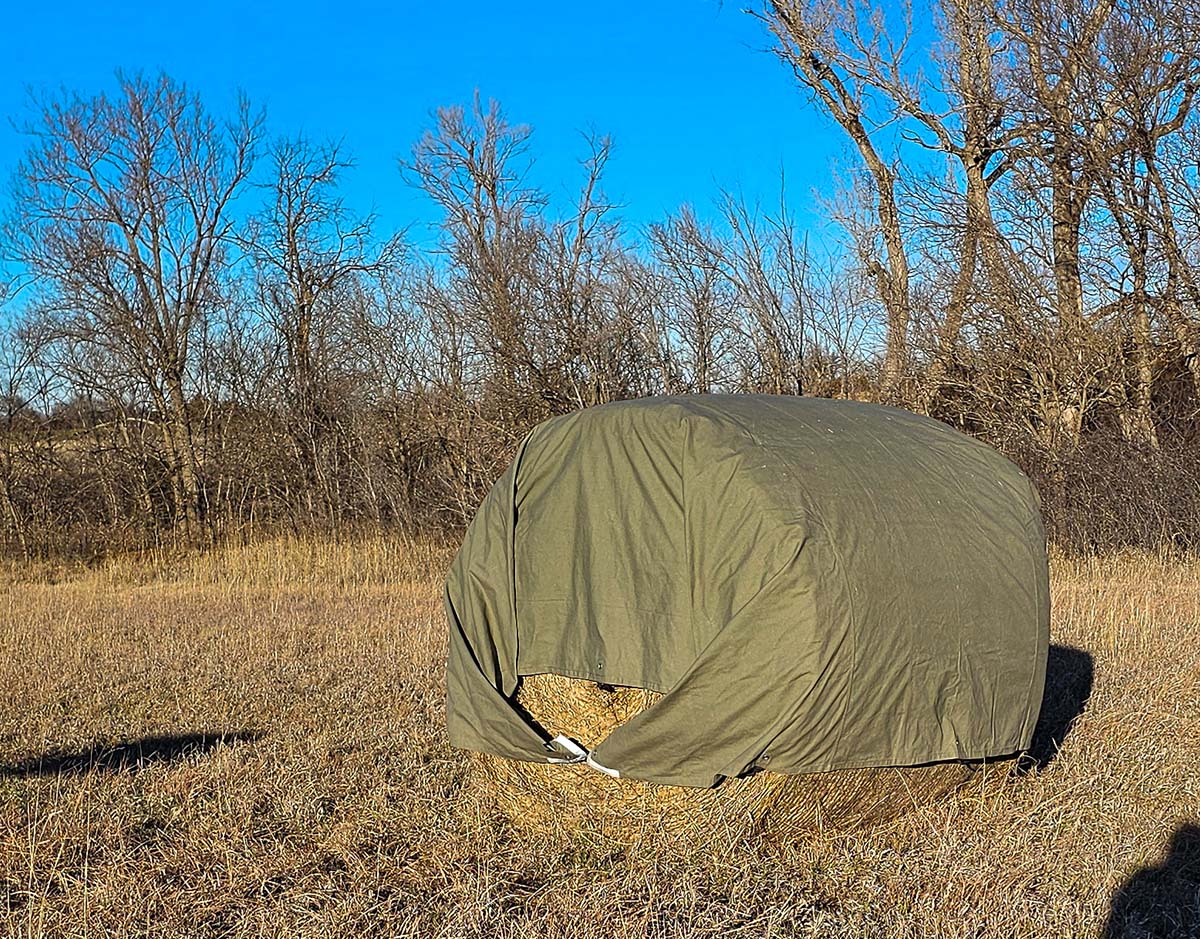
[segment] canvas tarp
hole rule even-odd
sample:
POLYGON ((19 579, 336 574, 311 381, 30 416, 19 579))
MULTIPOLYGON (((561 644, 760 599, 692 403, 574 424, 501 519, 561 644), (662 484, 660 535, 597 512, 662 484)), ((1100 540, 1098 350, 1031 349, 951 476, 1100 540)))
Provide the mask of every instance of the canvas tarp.
POLYGON ((596 762, 627 776, 664 784, 706 786, 760 767, 786 774, 1000 756, 1028 747, 1043 693, 1049 612, 1046 548, 1036 492, 1021 471, 991 448, 931 419, 882 406, 799 397, 740 395, 664 397, 608 404, 547 421, 533 430, 474 518, 448 576, 445 603, 449 622, 448 731, 454 746, 543 763, 554 754, 544 732, 512 703, 520 675, 549 673, 664 692, 665 697, 602 740, 585 740, 596 762))

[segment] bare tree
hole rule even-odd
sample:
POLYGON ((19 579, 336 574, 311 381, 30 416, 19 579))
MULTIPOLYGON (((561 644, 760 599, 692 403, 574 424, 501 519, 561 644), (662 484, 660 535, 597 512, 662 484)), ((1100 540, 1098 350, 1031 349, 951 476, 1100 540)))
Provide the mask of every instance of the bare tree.
POLYGON ((471 506, 494 469, 497 448, 462 458, 476 446, 452 446, 448 437, 461 441, 487 428, 502 454, 517 442, 529 426, 550 415, 624 396, 643 383, 652 356, 641 356, 638 343, 647 297, 628 276, 636 267, 620 243, 614 205, 603 195, 602 178, 611 148, 605 137, 588 137, 583 180, 577 199, 559 218, 549 210, 546 195, 530 183, 529 128, 510 124, 494 101, 484 108, 477 96, 472 109, 448 108, 438 111, 436 125, 420 140, 403 168, 412 182, 442 210, 440 256, 431 263, 422 301, 432 325, 430 342, 443 366, 438 371, 451 382, 443 401, 455 401, 454 413, 439 421, 440 446, 458 455, 448 461, 458 480, 454 497, 461 506, 471 506), (618 298, 634 301, 620 307, 618 298))
POLYGON ((690 393, 705 394, 728 389, 734 330, 732 288, 722 270, 713 232, 701 224, 691 208, 685 207, 674 217, 650 227, 649 238, 654 259, 663 278, 659 298, 670 341, 677 350, 685 389, 690 393))
POLYGON ((1092 187, 1087 138, 1092 130, 1090 118, 1095 112, 1089 99, 1096 89, 1085 63, 1097 59, 1097 48, 1117 0, 1097 0, 1081 3, 1052 0, 1024 0, 1001 7, 1004 27, 1019 47, 1025 114, 1024 127, 1028 152, 1047 169, 1050 180, 1055 307, 1060 324, 1072 339, 1081 335, 1084 327, 1084 295, 1081 270, 1081 235, 1084 215, 1092 187))
POLYGON ((23 557, 29 559, 33 551, 29 513, 19 493, 22 482, 41 469, 39 457, 44 439, 41 422, 32 405, 45 389, 45 378, 38 375, 39 351, 29 337, 14 329, 0 330, 0 531, 6 531, 15 541, 23 557))
POLYGON ((320 511, 310 505, 312 515, 332 519, 338 510, 337 483, 326 466, 331 436, 335 434, 339 400, 332 373, 334 355, 362 356, 365 350, 349 347, 346 322, 356 305, 354 296, 365 280, 383 277, 398 263, 403 249, 398 235, 375 243, 373 217, 354 218, 336 193, 340 174, 351 165, 336 145, 315 145, 302 138, 276 140, 269 149, 270 177, 267 206, 251 219, 241 243, 253 267, 257 308, 269 325, 281 358, 280 376, 287 431, 302 471, 301 490, 321 501, 320 511))
POLYGON ((1135 401, 1138 411, 1135 434, 1152 446, 1158 445, 1148 403, 1155 375, 1151 367, 1153 320, 1160 317, 1177 344, 1180 357, 1189 365, 1194 393, 1200 399, 1200 359, 1195 322, 1200 306, 1194 277, 1180 245, 1173 198, 1164 181, 1163 166, 1180 153, 1178 146, 1190 126, 1200 74, 1200 7, 1194 3, 1147 0, 1130 9, 1118 9, 1105 31, 1099 60, 1091 64, 1102 92, 1092 98, 1102 110, 1092 145, 1098 148, 1096 185, 1118 230, 1131 273, 1133 326, 1137 374, 1135 401), (1166 278, 1155 286, 1155 268, 1165 268, 1166 278))
POLYGON ((876 251, 871 240, 858 239, 863 262, 874 278, 887 313, 884 362, 881 378, 881 394, 886 400, 897 396, 907 365, 910 315, 910 268, 897 197, 897 171, 892 160, 886 156, 878 132, 895 119, 894 109, 884 106, 882 114, 872 114, 872 93, 877 90, 870 73, 884 68, 880 61, 900 63, 911 34, 911 14, 906 4, 897 14, 905 24, 897 37, 890 34, 883 9, 860 0, 823 0, 819 3, 773 0, 759 16, 778 40, 776 51, 791 68, 798 82, 819 100, 824 111, 842 128, 857 149, 870 176, 883 251, 876 251))
POLYGON ((436 126, 415 145, 411 161, 401 165, 414 184, 434 201, 443 213, 444 251, 451 273, 444 289, 453 294, 451 305, 465 324, 474 347, 465 350, 469 360, 480 355, 485 378, 501 402, 501 419, 514 429, 522 424, 532 394, 536 400, 554 396, 552 377, 544 372, 530 299, 531 273, 543 234, 539 214, 546 201, 542 194, 527 184, 529 127, 509 124, 495 101, 485 109, 477 96, 471 112, 459 107, 439 109, 436 126))
POLYGON ((765 215, 732 193, 723 191, 717 206, 728 236, 714 245, 714 256, 723 275, 733 287, 738 329, 745 334, 742 371, 748 378, 749 390, 779 394, 803 394, 806 390, 806 350, 812 339, 812 324, 805 303, 806 279, 809 265, 807 247, 788 208, 781 179, 781 195, 777 214, 765 215))
POLYGON ((18 262, 37 280, 39 308, 61 339, 102 350, 107 360, 133 378, 151 401, 170 465, 177 519, 186 530, 195 530, 205 508, 189 392, 194 344, 212 305, 234 227, 233 202, 244 186, 252 165, 259 123, 243 100, 230 121, 218 121, 186 87, 163 75, 154 79, 120 76, 116 96, 67 96, 43 103, 41 115, 27 129, 32 143, 17 172, 6 239, 18 262))

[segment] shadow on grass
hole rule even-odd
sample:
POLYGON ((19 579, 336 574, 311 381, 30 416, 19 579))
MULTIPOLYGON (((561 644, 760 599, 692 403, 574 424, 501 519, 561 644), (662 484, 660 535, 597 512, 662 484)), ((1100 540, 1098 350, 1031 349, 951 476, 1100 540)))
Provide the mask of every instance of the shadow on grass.
POLYGON ((1110 916, 1104 934, 1104 939, 1140 939, 1200 936, 1200 824, 1186 823, 1177 828, 1169 844, 1167 856, 1161 865, 1142 869, 1134 873, 1114 894, 1110 916))
POLYGON ((1094 660, 1091 654, 1083 650, 1067 646, 1052 644, 1049 648, 1047 663, 1045 693, 1030 748, 1021 759, 1020 772, 1025 773, 1042 771, 1054 760, 1076 721, 1086 707, 1092 691, 1094 676, 1094 660))
POLYGON ((256 741, 263 736, 259 731, 238 731, 142 737, 131 741, 113 744, 98 744, 84 750, 72 751, 54 750, 13 763, 0 765, 0 778, 17 778, 60 775, 77 775, 92 772, 135 772, 153 764, 178 761, 194 755, 207 753, 221 744, 256 741))

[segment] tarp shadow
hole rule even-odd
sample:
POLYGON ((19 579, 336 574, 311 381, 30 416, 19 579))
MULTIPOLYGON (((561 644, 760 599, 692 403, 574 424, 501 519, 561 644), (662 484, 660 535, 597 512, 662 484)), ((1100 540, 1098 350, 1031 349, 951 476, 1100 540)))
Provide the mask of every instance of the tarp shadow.
POLYGON ((56 750, 40 754, 12 763, 0 766, 0 778, 15 778, 61 775, 78 775, 90 772, 135 772, 152 764, 177 761, 197 754, 207 753, 220 744, 259 740, 263 734, 257 731, 234 731, 141 737, 127 742, 98 744, 85 749, 73 751, 56 750))
POLYGON ((1030 747, 1021 762, 1021 773, 1042 771, 1054 760, 1076 721, 1085 708, 1092 692, 1094 677, 1094 660, 1091 654, 1083 650, 1065 645, 1051 644, 1048 653, 1045 691, 1041 709, 1030 747))
POLYGON ((1104 934, 1104 939, 1147 939, 1151 937, 1200 937, 1200 819, 1195 823, 1184 823, 1176 829, 1170 842, 1166 858, 1161 865, 1143 868, 1133 874, 1114 894, 1110 915, 1104 934))

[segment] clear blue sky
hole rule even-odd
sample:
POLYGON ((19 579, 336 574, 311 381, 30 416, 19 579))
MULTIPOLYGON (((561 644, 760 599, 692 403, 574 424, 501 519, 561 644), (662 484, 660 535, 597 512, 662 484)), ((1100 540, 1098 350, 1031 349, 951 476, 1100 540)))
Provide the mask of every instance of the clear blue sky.
POLYGON ((10 123, 28 112, 27 89, 45 93, 61 87, 87 92, 111 89, 115 69, 167 72, 198 90, 213 108, 228 107, 239 89, 267 110, 271 131, 342 140, 358 164, 343 187, 349 204, 362 211, 374 206, 389 229, 427 221, 430 212, 405 187, 396 168, 440 104, 469 103, 475 90, 500 101, 511 120, 534 126, 535 181, 556 196, 574 189, 584 145, 578 132, 591 128, 614 137, 615 151, 605 188, 635 224, 658 218, 686 202, 707 204, 718 186, 740 187, 748 197, 774 203, 782 169, 796 210, 813 209, 811 192, 828 184, 831 158, 846 153, 840 132, 808 107, 784 66, 766 52, 766 34, 737 5, 705 0, 580 3, 320 3, 304 0, 288 3, 216 2, 187 5, 139 0, 123 3, 20 3, 3 18, 7 34, 0 68, 0 174, 9 175, 25 144, 10 123))

